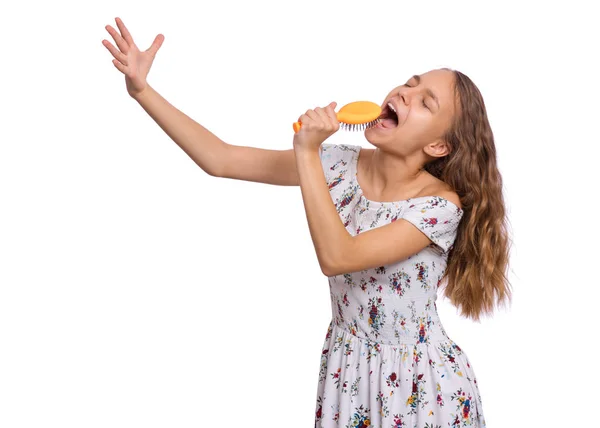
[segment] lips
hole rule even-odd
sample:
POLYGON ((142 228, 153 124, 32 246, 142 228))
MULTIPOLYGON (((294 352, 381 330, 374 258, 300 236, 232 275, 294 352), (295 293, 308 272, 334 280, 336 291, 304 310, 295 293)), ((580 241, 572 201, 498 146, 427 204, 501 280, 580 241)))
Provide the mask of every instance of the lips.
POLYGON ((380 123, 383 128, 394 128, 398 126, 399 122, 399 116, 397 113, 398 109, 392 102, 388 102, 383 109, 380 118, 380 123))

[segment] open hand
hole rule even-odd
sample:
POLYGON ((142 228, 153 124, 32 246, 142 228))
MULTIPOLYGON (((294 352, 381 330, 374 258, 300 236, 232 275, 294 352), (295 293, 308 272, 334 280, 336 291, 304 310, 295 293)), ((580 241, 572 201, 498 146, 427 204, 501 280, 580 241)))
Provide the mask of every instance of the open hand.
POLYGON ((113 63, 118 70, 122 72, 125 76, 127 90, 130 96, 134 98, 143 92, 147 86, 146 78, 148 74, 156 54, 164 40, 163 34, 158 34, 150 47, 142 53, 135 44, 132 37, 127 29, 121 19, 117 17, 115 21, 121 33, 120 35, 110 24, 105 27, 114 40, 119 49, 115 47, 108 41, 103 39, 102 43, 110 52, 114 56, 113 63))

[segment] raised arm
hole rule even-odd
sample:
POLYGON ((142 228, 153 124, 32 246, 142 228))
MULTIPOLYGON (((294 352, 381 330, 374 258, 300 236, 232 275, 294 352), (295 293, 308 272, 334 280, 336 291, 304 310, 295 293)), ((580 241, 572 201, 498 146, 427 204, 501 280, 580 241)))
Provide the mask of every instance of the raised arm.
POLYGON ((171 104, 150 86, 148 85, 144 91, 132 96, 150 116, 171 139, 201 168, 208 174, 214 176, 220 176, 222 168, 225 162, 225 150, 226 144, 211 132, 171 104))
POLYGON ((278 185, 299 185, 294 150, 272 150, 227 144, 207 129, 173 106, 147 83, 147 76, 157 53, 164 40, 164 35, 158 34, 149 49, 140 51, 121 19, 115 18, 119 32, 109 25, 105 27, 114 40, 116 47, 106 40, 101 41, 114 57, 113 62, 114 66, 125 75, 127 91, 165 132, 199 167, 212 176, 259 182, 278 185))
POLYGON ((225 156, 224 157, 225 161, 221 168, 221 173, 220 177, 278 185, 287 186, 299 186, 299 179, 297 171, 294 149, 284 150, 274 150, 226 144, 225 156))
POLYGON ((149 85, 142 93, 134 97, 142 107, 182 150, 199 166, 207 173, 212 176, 264 183, 268 184, 290 186, 299 186, 299 181, 296 166, 295 156, 293 148, 286 150, 274 150, 228 144, 223 141, 203 126, 173 106, 149 85))

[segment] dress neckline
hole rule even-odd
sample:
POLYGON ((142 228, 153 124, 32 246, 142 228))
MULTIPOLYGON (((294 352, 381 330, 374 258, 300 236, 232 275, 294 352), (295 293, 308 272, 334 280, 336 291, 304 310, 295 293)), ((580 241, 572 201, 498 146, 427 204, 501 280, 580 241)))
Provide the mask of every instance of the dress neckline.
POLYGON ((353 173, 351 175, 359 195, 359 203, 375 207, 380 207, 391 206, 422 199, 430 199, 435 198, 440 199, 455 207, 459 213, 463 214, 463 209, 451 201, 441 196, 433 195, 419 196, 396 201, 374 201, 369 199, 364 196, 364 192, 359 183, 357 175, 358 173, 358 161, 362 147, 356 145, 357 149, 353 157, 352 162, 353 173))

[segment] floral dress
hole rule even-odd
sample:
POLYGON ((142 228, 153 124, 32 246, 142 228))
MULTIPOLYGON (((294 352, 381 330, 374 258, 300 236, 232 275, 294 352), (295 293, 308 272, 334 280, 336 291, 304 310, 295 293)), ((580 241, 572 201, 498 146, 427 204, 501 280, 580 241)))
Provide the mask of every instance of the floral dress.
POLYGON ((375 268, 328 277, 332 307, 332 318, 327 330, 321 356, 316 403, 315 428, 343 427, 400 428, 485 427, 482 404, 473 368, 464 352, 446 333, 439 318, 436 305, 437 290, 464 211, 441 196, 423 196, 395 202, 376 202, 365 199, 356 177, 360 146, 327 144, 321 145, 321 160, 332 200, 346 229, 352 236, 401 219, 408 220, 433 241, 423 250, 399 262, 375 268))

